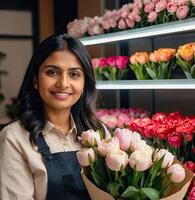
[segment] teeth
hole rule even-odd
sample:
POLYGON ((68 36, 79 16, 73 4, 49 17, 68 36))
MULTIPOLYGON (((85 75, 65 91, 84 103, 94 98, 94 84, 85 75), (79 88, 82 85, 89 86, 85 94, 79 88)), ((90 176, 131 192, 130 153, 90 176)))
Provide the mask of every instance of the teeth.
POLYGON ((67 93, 63 93, 55 92, 57 93, 54 92, 55 95, 60 96, 69 96, 71 94, 67 93))

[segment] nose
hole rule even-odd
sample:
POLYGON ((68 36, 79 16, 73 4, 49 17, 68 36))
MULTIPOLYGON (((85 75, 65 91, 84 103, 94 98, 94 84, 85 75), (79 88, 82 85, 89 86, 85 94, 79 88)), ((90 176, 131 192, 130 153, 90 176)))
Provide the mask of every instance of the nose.
POLYGON ((61 89, 64 89, 70 86, 70 81, 68 77, 68 75, 63 73, 64 74, 61 74, 58 78, 57 83, 56 81, 56 86, 61 89))

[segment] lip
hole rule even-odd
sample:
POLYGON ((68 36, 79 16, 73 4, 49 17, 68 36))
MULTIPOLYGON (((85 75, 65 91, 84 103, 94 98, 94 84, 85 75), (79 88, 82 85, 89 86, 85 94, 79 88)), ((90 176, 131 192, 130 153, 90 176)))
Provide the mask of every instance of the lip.
POLYGON ((60 100, 66 100, 73 94, 69 92, 54 92, 56 91, 50 93, 57 99, 60 100))

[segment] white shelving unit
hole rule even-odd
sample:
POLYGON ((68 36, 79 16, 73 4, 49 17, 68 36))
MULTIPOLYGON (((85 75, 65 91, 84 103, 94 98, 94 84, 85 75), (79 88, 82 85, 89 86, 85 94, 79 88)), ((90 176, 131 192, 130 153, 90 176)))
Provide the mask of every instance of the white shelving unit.
MULTIPOLYGON (((101 35, 90 37, 81 38, 80 41, 85 45, 89 45, 102 44, 119 41, 133 39, 150 37, 159 36, 176 33, 192 32, 195 31, 195 18, 190 18, 184 20, 157 25, 147 27, 128 30, 112 33, 101 35)), ((139 80, 135 80, 103 81, 97 81, 97 88, 100 89, 195 89, 195 79, 190 80, 186 79, 170 79, 168 80, 145 80, 143 81, 139 80)))

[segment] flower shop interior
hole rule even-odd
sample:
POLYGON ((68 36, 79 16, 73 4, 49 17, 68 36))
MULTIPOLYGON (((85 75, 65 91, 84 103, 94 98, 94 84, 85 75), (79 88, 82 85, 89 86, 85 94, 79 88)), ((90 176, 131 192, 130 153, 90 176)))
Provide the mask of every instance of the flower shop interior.
POLYGON ((161 140, 168 140, 167 144, 172 144, 176 149, 181 147, 185 141, 187 148, 186 153, 180 152, 181 161, 185 162, 194 173, 195 171, 195 82, 195 27, 195 0, 189 0, 71 0, 67 1, 63 0, 0 0, 0 7, 0 126, 14 120, 16 98, 18 93, 25 70, 34 51, 40 42, 50 35, 64 32, 80 39, 87 49, 91 57, 98 90, 97 117, 101 120, 112 130, 116 128, 129 128, 134 131, 141 132, 148 141, 158 133, 161 140))

